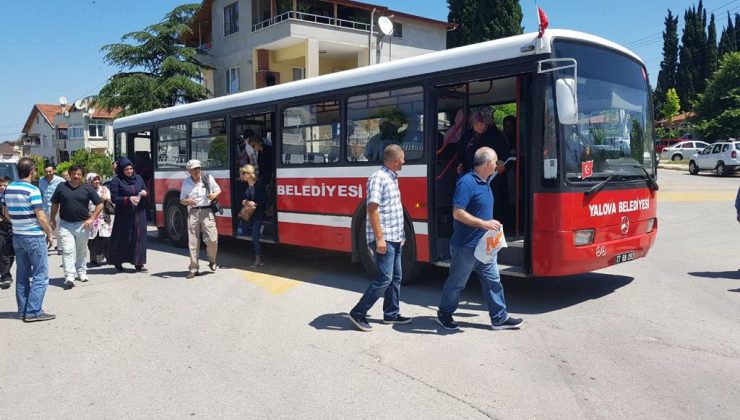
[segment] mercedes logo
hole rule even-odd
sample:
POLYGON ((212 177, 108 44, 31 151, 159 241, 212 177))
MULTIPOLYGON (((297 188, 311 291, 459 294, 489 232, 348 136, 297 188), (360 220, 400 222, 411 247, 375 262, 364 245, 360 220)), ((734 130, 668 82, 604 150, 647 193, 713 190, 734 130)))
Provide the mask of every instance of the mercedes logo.
POLYGON ((621 232, 624 237, 625 234, 626 236, 629 231, 629 227, 630 223, 628 218, 627 216, 623 216, 621 220, 620 227, 621 232))

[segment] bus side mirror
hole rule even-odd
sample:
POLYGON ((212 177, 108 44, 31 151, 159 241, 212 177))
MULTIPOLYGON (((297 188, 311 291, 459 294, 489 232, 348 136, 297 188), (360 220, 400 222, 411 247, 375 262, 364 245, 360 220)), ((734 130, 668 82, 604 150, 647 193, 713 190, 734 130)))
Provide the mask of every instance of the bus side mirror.
POLYGON ((578 110, 576 86, 576 81, 572 78, 561 78, 556 81, 556 91, 558 118, 560 123, 566 125, 572 125, 578 123, 578 110))

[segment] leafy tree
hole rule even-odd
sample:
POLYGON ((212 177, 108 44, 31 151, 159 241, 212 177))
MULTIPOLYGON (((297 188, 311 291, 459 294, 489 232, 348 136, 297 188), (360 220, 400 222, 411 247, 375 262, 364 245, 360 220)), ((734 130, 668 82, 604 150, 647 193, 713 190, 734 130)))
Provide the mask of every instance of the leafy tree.
POLYGON ((654 108, 657 114, 658 110, 661 110, 668 90, 676 87, 676 77, 678 62, 678 54, 679 46, 677 30, 678 22, 678 16, 674 17, 670 9, 665 19, 665 28, 663 34, 663 60, 660 66, 660 70, 658 75, 656 88, 654 94, 654 108))
POLYGON ((680 103, 678 95, 674 88, 670 88, 667 93, 665 100, 661 109, 662 116, 670 121, 680 112, 680 103))
POLYGON ((493 122, 503 133, 503 120, 507 115, 516 116, 517 109, 516 108, 516 103, 510 103, 508 104, 496 105, 493 109, 492 118, 493 116, 493 122))
POLYGON ((209 148, 208 155, 209 159, 212 159, 217 162, 224 164, 228 162, 227 156, 228 152, 227 141, 226 136, 216 136, 212 141, 209 148))
POLYGON ((196 60, 196 50, 183 44, 180 40, 182 34, 191 32, 189 25, 190 20, 199 9, 199 4, 186 4, 177 7, 167 14, 161 22, 151 25, 142 30, 125 34, 121 39, 121 43, 105 45, 101 50, 107 52, 104 61, 108 64, 119 66, 122 70, 111 77, 101 90, 96 101, 98 106, 105 109, 122 108, 121 116, 139 113, 155 109, 205 99, 208 93, 207 89, 198 82, 202 65, 196 60))
POLYGON ((82 149, 74 151, 69 161, 60 163, 56 167, 56 174, 61 175, 63 171, 67 170, 74 165, 79 165, 82 167, 85 174, 92 172, 96 173, 103 178, 110 177, 112 174, 112 159, 111 155, 92 152, 82 149))
POLYGON ((522 34, 524 29, 521 25, 523 14, 518 0, 447 0, 449 11, 448 18, 449 22, 458 24, 458 29, 448 32, 447 47, 452 48, 515 35, 522 34))
POLYGON ((709 81, 706 91, 699 98, 696 110, 700 128, 707 139, 716 140, 731 137, 737 137, 740 132, 740 52, 733 52, 725 55, 721 62, 718 70, 709 81))

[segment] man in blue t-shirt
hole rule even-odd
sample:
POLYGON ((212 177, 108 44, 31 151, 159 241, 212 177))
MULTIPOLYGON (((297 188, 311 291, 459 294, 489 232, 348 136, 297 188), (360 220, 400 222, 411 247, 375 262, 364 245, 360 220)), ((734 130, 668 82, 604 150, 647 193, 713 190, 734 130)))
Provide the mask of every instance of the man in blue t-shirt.
POLYGON ((453 233, 450 244, 452 258, 448 277, 445 283, 438 312, 437 321, 445 330, 458 330, 459 326, 454 320, 452 316, 458 306, 460 295, 466 284, 472 271, 476 272, 481 283, 484 299, 486 303, 494 330, 519 328, 522 319, 508 316, 503 289, 495 257, 491 263, 483 263, 474 257, 475 248, 488 230, 500 230, 502 226, 500 222, 492 218, 494 199, 489 185, 491 177, 496 170, 497 155, 494 150, 488 147, 481 147, 474 153, 474 168, 460 177, 457 182, 453 200, 453 233))
POLYGON ((21 158, 17 166, 19 180, 10 184, 7 188, 3 197, 5 217, 11 220, 13 232, 13 245, 16 256, 16 296, 18 307, 18 315, 25 322, 46 321, 56 318, 53 314, 45 313, 42 308, 44 297, 49 283, 48 270, 48 247, 51 243, 52 231, 43 211, 41 192, 37 187, 31 184, 36 166, 30 158, 21 158))

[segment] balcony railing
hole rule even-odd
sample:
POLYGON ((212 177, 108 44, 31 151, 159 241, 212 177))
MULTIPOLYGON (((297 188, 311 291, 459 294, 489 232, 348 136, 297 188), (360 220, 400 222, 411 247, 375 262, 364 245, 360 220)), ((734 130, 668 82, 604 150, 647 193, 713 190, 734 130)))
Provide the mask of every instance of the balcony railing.
POLYGON ((303 21, 357 30, 369 32, 370 30, 370 24, 336 18, 293 11, 289 11, 253 25, 253 33, 288 20, 294 20, 303 21))

